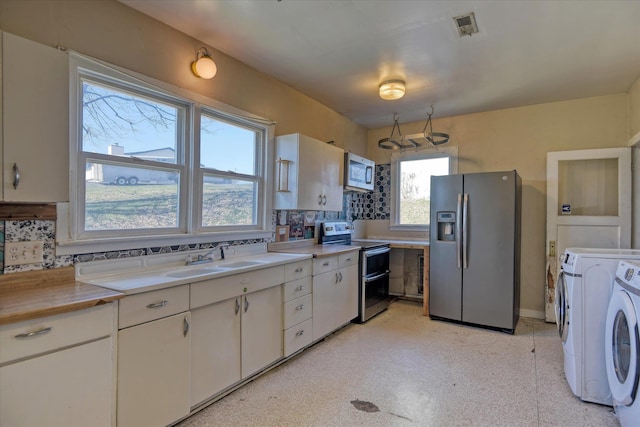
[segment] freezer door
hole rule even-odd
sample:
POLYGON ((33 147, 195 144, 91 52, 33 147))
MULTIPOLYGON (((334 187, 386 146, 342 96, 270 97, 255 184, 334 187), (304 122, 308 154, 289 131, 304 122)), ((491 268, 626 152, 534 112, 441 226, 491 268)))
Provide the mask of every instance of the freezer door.
POLYGON ((466 234, 466 247, 462 249, 466 254, 467 266, 463 269, 462 320, 465 322, 499 328, 514 329, 514 299, 516 295, 516 254, 517 236, 516 229, 517 177, 515 171, 469 174, 464 175, 464 193, 469 196, 466 211, 467 221, 463 229, 466 234))
POLYGON ((454 240, 442 238, 438 238, 438 212, 449 214, 455 213, 455 230, 461 230, 461 216, 459 211, 460 207, 458 200, 462 195, 463 183, 462 175, 451 175, 447 176, 431 176, 430 225, 429 278, 429 312, 430 316, 460 321, 462 317, 462 308, 461 304, 462 292, 462 268, 458 266, 460 254, 460 232, 454 232, 454 240))

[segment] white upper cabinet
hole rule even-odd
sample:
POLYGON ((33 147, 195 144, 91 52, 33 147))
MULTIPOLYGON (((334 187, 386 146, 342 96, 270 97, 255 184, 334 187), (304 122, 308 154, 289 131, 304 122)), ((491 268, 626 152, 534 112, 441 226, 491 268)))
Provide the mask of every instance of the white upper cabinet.
POLYGON ((2 115, 2 129, 0 144, 2 151, 2 200, 20 202, 52 202, 69 200, 69 74, 68 55, 63 51, 6 33, 1 33, 2 41, 2 115))
POLYGON ((275 209, 329 211, 342 211, 344 151, 339 148, 301 134, 282 135, 276 138, 276 163, 275 209))

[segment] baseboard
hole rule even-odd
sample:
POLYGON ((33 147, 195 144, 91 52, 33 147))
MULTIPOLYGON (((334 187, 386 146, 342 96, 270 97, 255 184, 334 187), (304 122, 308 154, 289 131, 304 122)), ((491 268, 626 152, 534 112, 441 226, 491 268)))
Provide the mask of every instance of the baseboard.
POLYGON ((519 314, 522 317, 532 318, 539 319, 545 319, 545 313, 542 311, 520 309, 519 314))

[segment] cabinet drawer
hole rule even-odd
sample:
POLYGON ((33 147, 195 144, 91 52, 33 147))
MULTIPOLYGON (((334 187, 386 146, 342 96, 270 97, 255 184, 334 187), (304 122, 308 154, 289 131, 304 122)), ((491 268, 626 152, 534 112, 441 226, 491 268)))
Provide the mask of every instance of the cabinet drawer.
POLYGON ((333 256, 331 257, 325 257, 317 258, 313 259, 313 275, 321 274, 325 272, 337 269, 338 263, 338 256, 333 256))
POLYGON ((312 295, 307 295, 302 297, 292 300, 284 304, 284 327, 285 329, 312 317, 312 295))
POLYGON ((285 282, 299 279, 307 276, 311 276, 312 272, 312 264, 311 259, 292 263, 285 265, 285 282))
POLYGON ((22 322, 4 325, 0 329, 0 364, 17 359, 27 357, 111 335, 114 327, 114 304, 110 303, 101 306, 22 322))
POLYGON ((357 264, 359 259, 359 252, 357 251, 347 252, 349 253, 340 254, 338 257, 338 268, 340 268, 352 265, 357 264))
POLYGON ((125 297, 120 301, 119 320, 119 329, 120 329, 147 322, 189 310, 189 285, 178 286, 125 297))
POLYGON ((247 293, 253 292, 275 286, 284 283, 284 266, 276 266, 223 277, 216 279, 207 280, 191 284, 190 306, 193 308, 202 306, 217 302, 247 293))
POLYGON ((284 356, 286 357, 307 346, 312 343, 312 319, 308 319, 303 322, 285 330, 284 333, 284 356))
POLYGON ((283 291, 283 303, 305 295, 311 293, 312 285, 311 277, 306 277, 301 279, 288 282, 284 284, 283 291))

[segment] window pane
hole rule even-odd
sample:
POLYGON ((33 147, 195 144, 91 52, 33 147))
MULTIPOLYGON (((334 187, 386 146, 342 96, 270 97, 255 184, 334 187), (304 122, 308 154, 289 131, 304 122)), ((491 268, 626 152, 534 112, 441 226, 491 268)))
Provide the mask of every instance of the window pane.
POLYGON ((82 130, 82 149, 86 152, 140 157, 146 159, 176 164, 176 153, 178 129, 177 119, 180 109, 173 105, 88 81, 83 81, 82 130))
POLYGON ((443 157, 439 158, 435 158, 399 161, 400 175, 400 186, 399 190, 400 196, 400 224, 415 225, 424 225, 429 224, 430 210, 430 177, 433 175, 447 175, 449 172, 449 157, 443 157))
POLYGON ((605 159, 577 160, 560 161, 558 165, 558 214, 584 215, 591 216, 618 216, 618 159, 605 159))
POLYGON ((202 227, 219 226, 252 225, 256 225, 256 214, 257 184, 251 181, 232 179, 206 175, 204 179, 203 188, 202 223, 202 227))
POLYGON ((177 173, 173 171, 163 171, 125 166, 116 166, 107 164, 87 163, 86 170, 87 175, 85 197, 85 230, 92 231, 100 230, 174 228, 178 227, 178 186, 179 178, 177 173))
POLYGON ((257 138, 256 131, 244 128, 218 120, 209 116, 201 116, 201 137, 200 162, 203 167, 249 175, 256 175, 255 161, 257 138))

